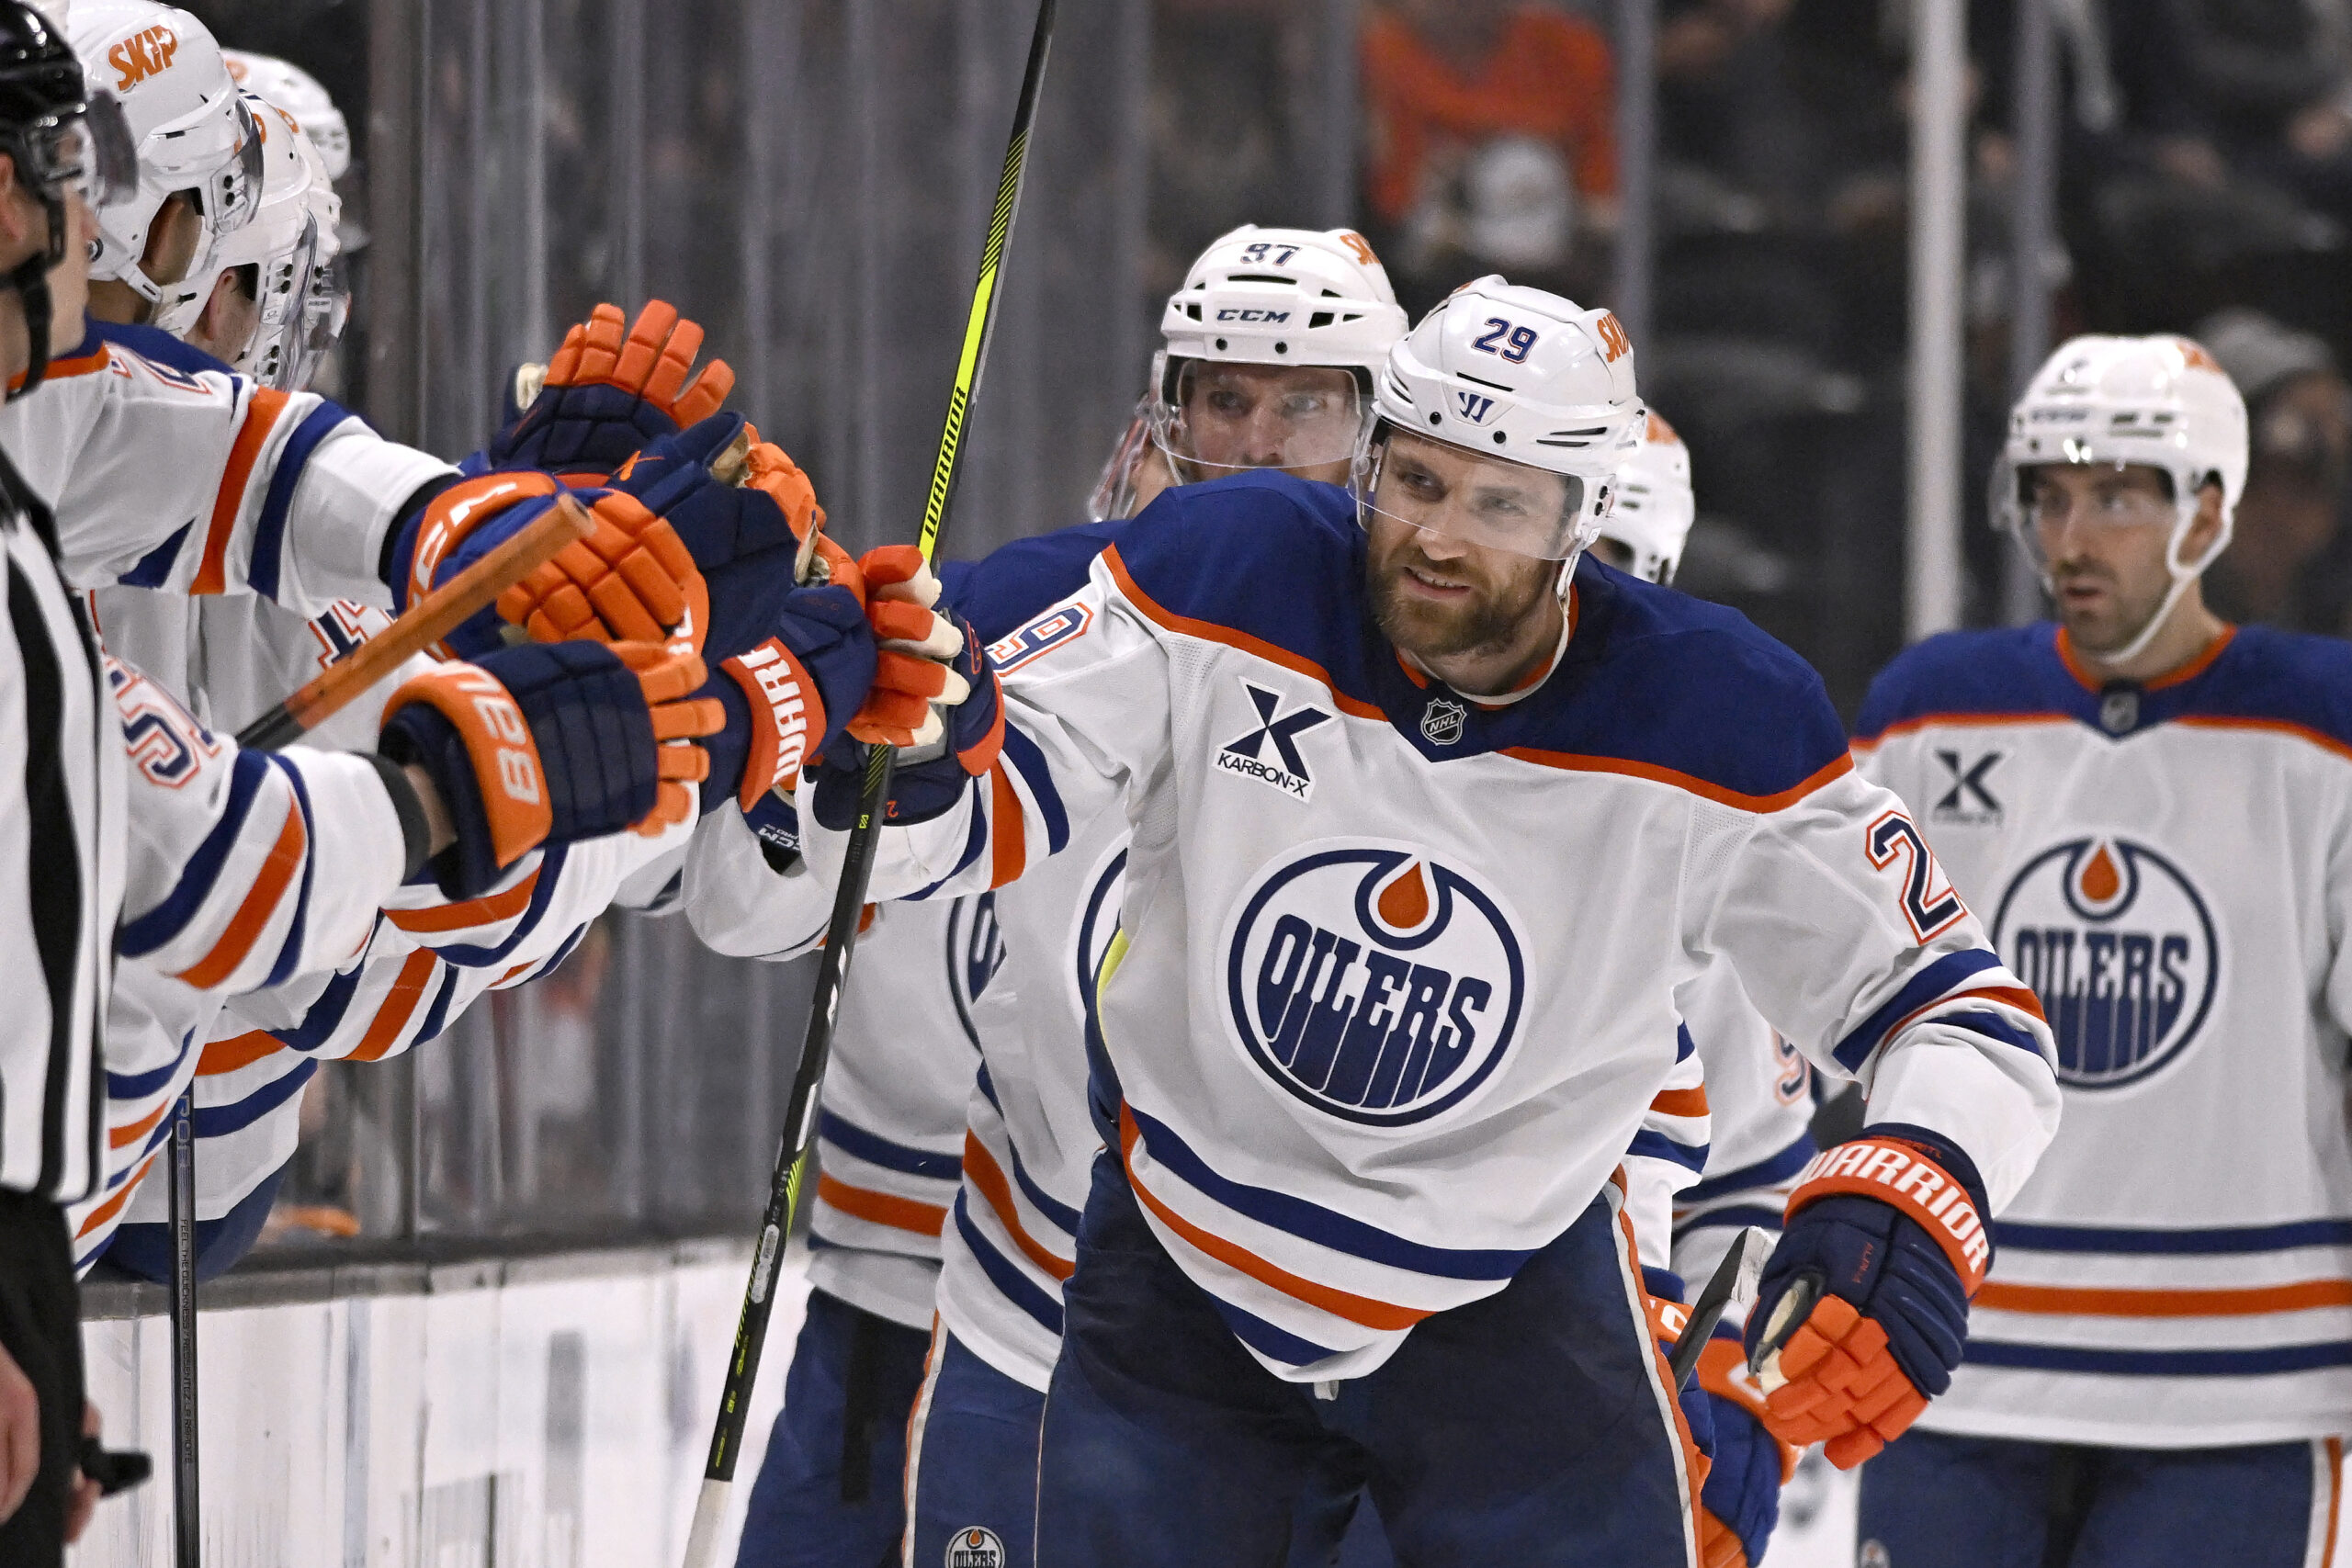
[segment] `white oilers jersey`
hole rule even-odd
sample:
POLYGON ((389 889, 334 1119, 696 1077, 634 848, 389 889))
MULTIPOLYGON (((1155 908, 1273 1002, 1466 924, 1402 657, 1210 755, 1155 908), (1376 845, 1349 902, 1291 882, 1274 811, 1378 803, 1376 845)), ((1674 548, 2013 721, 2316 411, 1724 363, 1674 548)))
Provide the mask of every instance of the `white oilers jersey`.
POLYGON ((339 597, 388 606, 391 598, 376 568, 397 511, 423 484, 455 471, 429 455, 383 440, 356 415, 314 394, 277 392, 224 370, 183 370, 167 362, 189 351, 164 337, 152 356, 126 344, 162 338, 147 329, 102 327, 72 355, 56 361, 37 394, 0 407, 0 444, 17 456, 30 487, 58 513, 62 573, 76 588, 120 583, 198 595, 251 592, 314 614, 339 597))
MULTIPOLYGON (((963 1165, 966 1100, 979 1057, 972 1010, 1001 956, 991 897, 882 905, 858 942, 844 989, 820 1106, 809 1279, 818 1289, 895 1323, 926 1331, 932 1325, 941 1247, 963 1165)), ((698 829, 689 858, 684 902, 699 938, 721 953, 783 959, 811 951, 821 942, 834 886, 795 860, 780 874, 770 865, 741 811, 721 807, 698 829)), ((793 824, 780 815, 775 831, 789 838, 793 824)))
POLYGON ((2156 1447, 2252 1443, 2340 1433, 2352 1424, 2352 1135, 2346 1133, 2346 1029, 2352 1025, 2352 648, 2335 640, 2244 627, 2171 678, 2099 690, 2046 626, 1938 637, 1908 651, 1879 677, 1864 706, 1856 750, 1865 771, 1900 794, 2011 969, 2041 993, 2056 1043, 2064 1119, 2042 1162, 1993 1229, 1996 1256, 1973 1310, 1965 1365, 1921 1422, 1942 1429, 2036 1439, 2156 1447))
POLYGON ((1673 1215, 1672 1267, 1696 1296, 1741 1228, 1753 1225, 1779 1233, 1787 1199, 1804 1165, 1817 1151, 1808 1130, 1814 1111, 1811 1066, 1801 1051, 1762 1018, 1728 964, 1714 964, 1688 986, 1679 998, 1686 1030, 1703 1066, 1706 1097, 1712 1114, 1712 1138, 1702 1179, 1677 1193, 1673 1215))
MULTIPOLYGON (((1087 588, 1032 623, 1038 655, 1007 675, 1003 758, 942 818, 885 832, 876 893, 966 890, 1016 874, 1106 810, 1124 810, 1133 829, 1121 924, 1101 989, 1097 1099, 1117 1108, 1120 1152, 1155 1234, 1262 1363, 1295 1382, 1362 1375, 1381 1364, 1419 1319, 1495 1292, 1598 1198, 1680 1067, 1675 991, 1720 953, 1785 1035, 1871 1089, 1874 1117, 1930 1127, 1971 1154, 1999 1206, 2026 1177, 2054 1121, 2057 1098, 2034 999, 2000 966, 1890 795, 1856 777, 1817 677, 1735 615, 1598 569, 1578 571, 1564 658, 1539 687, 1510 706, 1486 710, 1408 675, 1364 606, 1363 540, 1344 491, 1258 474, 1168 491, 1095 560, 1087 588)), ((843 835, 809 829, 808 846, 830 874, 843 835)))

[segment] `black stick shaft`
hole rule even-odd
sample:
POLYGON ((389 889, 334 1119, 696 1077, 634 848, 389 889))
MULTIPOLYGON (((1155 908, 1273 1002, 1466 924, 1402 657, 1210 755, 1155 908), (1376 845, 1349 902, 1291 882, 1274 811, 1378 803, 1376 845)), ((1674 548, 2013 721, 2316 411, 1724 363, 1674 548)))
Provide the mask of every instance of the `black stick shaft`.
MULTIPOLYGON (((711 1568, 773 1307, 773 1285, 802 1190, 843 985, 855 944, 895 759, 892 747, 868 747, 860 809, 849 840, 820 961, 805 1038, 787 1102, 785 1128, 724 1387, 685 1559, 688 1568, 711 1568)), ((957 482, 963 434, 979 388, 1000 299, 999 283, 1014 221, 1055 22, 1056 0, 1041 0, 933 474, 919 543, 926 559, 935 559, 957 482)))
POLYGON ((199 1481, 198 1450, 198 1337, 195 1230, 196 1190, 191 1088, 181 1094, 172 1112, 168 1177, 172 1263, 168 1303, 171 1332, 174 1408, 174 1484, 175 1568, 200 1568, 199 1481))

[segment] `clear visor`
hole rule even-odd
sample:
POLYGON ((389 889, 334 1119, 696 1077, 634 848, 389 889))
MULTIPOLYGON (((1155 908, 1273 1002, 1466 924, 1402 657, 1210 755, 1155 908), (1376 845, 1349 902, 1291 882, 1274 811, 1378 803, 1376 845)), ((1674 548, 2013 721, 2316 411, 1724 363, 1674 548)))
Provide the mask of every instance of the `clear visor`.
POLYGON ((1588 538, 1582 527, 1588 494, 1587 480, 1401 434, 1375 442, 1352 484, 1367 520, 1374 514, 1448 540, 1543 560, 1566 560, 1576 554, 1588 538))
POLYGON ((1296 473, 1351 462, 1363 434, 1367 407, 1354 374, 1343 367, 1286 367, 1190 359, 1179 366, 1170 395, 1153 405, 1150 434, 1182 482, 1197 482, 1250 469, 1279 468, 1296 473))
POLYGON ((29 139, 30 153, 37 166, 28 172, 33 184, 77 190, 93 209, 119 203, 134 195, 138 179, 135 150, 121 107, 109 94, 94 94, 83 114, 58 122, 29 139))
POLYGON ((347 322, 350 297, 342 285, 339 270, 331 260, 312 267, 299 325, 298 346, 288 389, 307 389, 336 343, 347 322))
POLYGON ((1996 467, 1990 501, 1996 525, 2016 536, 2037 571, 2047 577, 2052 558, 2063 553, 2064 537, 2075 528, 2177 528, 2183 520, 2167 470, 2118 462, 2018 464, 2005 457, 1996 467))
POLYGON ((214 234, 223 234, 243 228, 255 215, 262 200, 264 186, 264 144, 246 101, 241 96, 232 103, 239 130, 234 152, 204 180, 202 189, 206 218, 214 234))
POLYGON ((1147 398, 1137 408, 1117 446, 1102 468, 1088 503, 1088 519, 1097 522, 1124 518, 1133 514, 1138 491, 1137 478, 1147 457, 1154 450, 1151 430, 1151 401, 1147 398))

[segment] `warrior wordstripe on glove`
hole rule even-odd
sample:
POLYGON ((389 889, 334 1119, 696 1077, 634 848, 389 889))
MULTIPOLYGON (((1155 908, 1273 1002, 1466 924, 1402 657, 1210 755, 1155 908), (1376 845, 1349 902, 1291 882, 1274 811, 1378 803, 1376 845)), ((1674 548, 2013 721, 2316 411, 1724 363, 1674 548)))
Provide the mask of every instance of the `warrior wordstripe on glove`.
POLYGON ((867 694, 875 675, 877 652, 863 608, 845 584, 793 590, 772 619, 772 632, 759 646, 720 666, 729 688, 712 685, 729 707, 729 727, 711 744, 713 773, 704 809, 712 809, 726 791, 749 813, 775 787, 794 788, 804 764, 838 739, 867 694))
MULTIPOLYGON (((589 539, 575 541, 448 636, 444 647, 459 657, 476 657, 502 646, 501 620, 521 626, 541 643, 582 638, 604 642, 677 640, 699 647, 690 611, 703 592, 695 561, 670 526, 633 497, 608 491, 578 491, 597 526, 589 539)), ((544 473, 486 474, 441 490, 405 526, 395 554, 394 598, 401 611, 527 525, 554 503, 561 484, 544 473)))
POLYGON ((501 873, 538 844, 597 838, 633 826, 653 829, 686 818, 692 804, 683 784, 703 777, 708 761, 690 739, 717 730, 724 717, 717 702, 686 699, 705 677, 699 657, 671 655, 656 646, 567 642, 500 650, 475 663, 451 663, 402 683, 388 703, 379 750, 392 761, 424 768, 453 819, 458 843, 432 863, 435 880, 453 899, 475 897, 493 885, 501 873))
POLYGON ((1820 1153, 1804 1170, 1787 1205, 1787 1228, 1767 1266, 1747 1333, 1752 1348, 1768 1331, 1786 1334, 1765 1378, 1767 1422, 1777 1437, 1799 1449, 1819 1440, 1834 1465, 1850 1470, 1908 1427, 1930 1398, 1945 1392, 1964 1348, 1969 1302, 1982 1283, 1991 1257, 1982 1186, 1965 1153, 1925 1130, 1883 1128, 1820 1153), (1775 1316, 1781 1299, 1798 1280, 1808 1277, 1823 1293, 1792 1333, 1775 1316))
POLYGON ((692 367, 704 340, 703 329, 658 299, 648 303, 625 331, 622 310, 607 302, 596 305, 588 321, 572 326, 547 367, 541 389, 526 409, 492 441, 482 458, 492 469, 533 468, 599 483, 641 448, 717 412, 732 388, 735 375, 723 360, 712 360, 697 375, 692 367))

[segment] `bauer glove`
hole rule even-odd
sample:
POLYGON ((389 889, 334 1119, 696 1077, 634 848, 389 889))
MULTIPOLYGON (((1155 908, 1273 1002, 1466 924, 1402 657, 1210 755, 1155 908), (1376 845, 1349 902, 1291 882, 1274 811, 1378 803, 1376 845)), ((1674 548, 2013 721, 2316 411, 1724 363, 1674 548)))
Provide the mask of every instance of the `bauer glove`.
MULTIPOLYGON (((869 744, 888 744, 901 750, 885 819, 902 826, 931 820, 953 807, 972 779, 985 776, 996 763, 1005 733, 1001 682, 970 624, 956 612, 935 612, 941 585, 914 546, 893 546, 871 551, 857 563, 868 591, 868 619, 880 648, 874 690, 847 728, 851 737, 869 744)), ((863 771, 853 757, 829 754, 820 773, 814 806, 819 824, 837 831, 853 826, 863 790, 863 771)))
POLYGON ((1797 1448, 1823 1441, 1829 1461, 1843 1470, 1858 1466, 1907 1428, 1929 1400, 1948 1388, 1965 1345, 1969 1303, 1983 1281, 1991 1254, 1984 1188, 1967 1155, 1932 1133, 1887 1123, 1816 1156, 1803 1171, 1787 1204, 1786 1232, 1767 1263, 1746 1338, 1752 1356, 1762 1346, 1767 1423, 1776 1437, 1797 1448))
POLYGON ((477 897, 526 853, 541 844, 594 839, 630 827, 648 833, 685 819, 693 807, 684 784, 704 777, 708 759, 691 739, 711 733, 723 722, 718 704, 687 698, 706 675, 698 656, 672 654, 656 646, 568 642, 501 650, 472 663, 451 663, 402 683, 387 703, 379 750, 393 763, 419 765, 431 777, 455 827, 458 842, 431 863, 435 881, 451 899, 477 897))
POLYGON ((460 466, 470 472, 527 468, 550 471, 573 482, 598 484, 640 449, 707 417, 721 406, 735 382, 732 369, 722 360, 711 360, 697 375, 692 367, 705 337, 701 327, 659 299, 650 301, 625 332, 619 307, 599 303, 587 321, 571 327, 547 367, 537 393, 476 459, 460 466))

